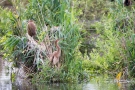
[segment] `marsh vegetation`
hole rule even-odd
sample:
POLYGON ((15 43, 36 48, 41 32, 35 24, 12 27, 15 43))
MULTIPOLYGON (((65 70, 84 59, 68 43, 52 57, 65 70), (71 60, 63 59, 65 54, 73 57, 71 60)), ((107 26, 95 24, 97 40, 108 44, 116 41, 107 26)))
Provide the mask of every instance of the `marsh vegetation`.
MULTIPOLYGON (((135 80, 135 31, 134 33, 135 26, 135 20, 134 16, 135 8, 135 2, 132 0, 132 4, 126 6, 122 1, 118 0, 113 1, 109 0, 53 0, 30 0, 26 1, 16 0, 11 0, 8 4, 12 6, 10 8, 5 5, 0 7, 0 44, 0 52, 2 56, 3 54, 3 59, 13 63, 12 67, 21 68, 22 66, 25 73, 23 78, 28 79, 33 83, 42 82, 63 82, 73 83, 81 81, 88 81, 94 76, 100 76, 107 75, 115 79, 129 81, 130 79, 135 80), (34 29, 34 33, 31 33, 30 29, 34 29), (34 22, 34 24, 30 24, 30 20, 34 22), (60 54, 54 54, 57 50, 60 54), (59 40, 59 43, 56 41, 59 40)), ((15 78, 15 76, 11 78, 15 78)))

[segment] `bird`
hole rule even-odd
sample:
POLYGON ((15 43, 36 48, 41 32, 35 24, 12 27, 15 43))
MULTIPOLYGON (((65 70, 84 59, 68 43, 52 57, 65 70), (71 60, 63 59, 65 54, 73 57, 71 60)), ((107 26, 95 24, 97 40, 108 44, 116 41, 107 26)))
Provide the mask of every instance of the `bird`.
POLYGON ((36 25, 33 20, 29 20, 27 25, 27 29, 28 33, 31 37, 34 37, 36 34, 36 25))
POLYGON ((125 0, 124 3, 125 6, 127 6, 131 5, 131 0, 125 0))
MULTIPOLYGON (((59 59, 61 55, 61 48, 58 43, 59 43, 59 39, 58 38, 55 42, 55 43, 57 50, 53 52, 50 56, 50 61, 53 66, 54 66, 58 65, 59 63, 59 59)), ((59 66, 57 66, 57 67, 58 67, 59 66)))

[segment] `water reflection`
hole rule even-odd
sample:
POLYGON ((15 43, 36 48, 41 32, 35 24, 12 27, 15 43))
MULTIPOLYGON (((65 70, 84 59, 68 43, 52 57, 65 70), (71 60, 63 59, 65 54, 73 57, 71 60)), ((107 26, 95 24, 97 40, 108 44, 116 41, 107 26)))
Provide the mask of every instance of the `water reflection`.
POLYGON ((25 83, 25 81, 23 81, 23 83, 21 85, 15 84, 12 85, 12 90, 37 90, 36 86, 34 86, 30 84, 25 83))
POLYGON ((135 90, 135 84, 133 84, 131 83, 129 90, 135 90))
POLYGON ((121 83, 121 87, 120 85, 119 90, 135 90, 135 84, 131 83, 121 83))
POLYGON ((37 86, 37 90, 83 90, 82 87, 83 89, 82 84, 74 84, 60 83, 49 84, 41 83, 43 84, 39 83, 37 86))
POLYGON ((88 83, 83 85, 83 90, 98 90, 98 84, 94 84, 88 83))
POLYGON ((11 69, 9 68, 5 69, 7 68, 5 67, 9 65, 10 68, 10 64, 7 62, 2 61, 0 57, 0 90, 12 90, 12 84, 10 79, 11 77, 11 73, 10 75, 11 69))
POLYGON ((100 85, 98 89, 96 90, 135 90, 135 86, 134 88, 135 84, 134 82, 134 84, 130 82, 131 83, 123 82, 115 82, 109 81, 111 82, 106 82, 100 83, 100 85))
POLYGON ((3 62, 0 58, 0 90, 135 90, 135 84, 131 83, 124 83, 120 82, 122 83, 115 82, 111 79, 112 80, 106 80, 100 79, 98 80, 94 79, 92 80, 88 83, 75 84, 59 83, 53 83, 55 84, 49 83, 38 83, 34 85, 31 85, 28 80, 22 78, 16 79, 16 82, 14 83, 11 82, 11 63, 4 61, 3 62))
MULTIPOLYGON (((33 90, 135 90, 134 84, 126 83, 127 84, 123 83, 122 84, 123 87, 119 88, 117 84, 118 83, 110 82, 104 82, 104 81, 101 83, 89 83, 75 84, 60 83, 53 83, 55 84, 48 83, 50 84, 43 83, 39 83, 37 84, 35 89, 30 89, 33 90)), ((23 90, 22 88, 21 90, 23 90)))

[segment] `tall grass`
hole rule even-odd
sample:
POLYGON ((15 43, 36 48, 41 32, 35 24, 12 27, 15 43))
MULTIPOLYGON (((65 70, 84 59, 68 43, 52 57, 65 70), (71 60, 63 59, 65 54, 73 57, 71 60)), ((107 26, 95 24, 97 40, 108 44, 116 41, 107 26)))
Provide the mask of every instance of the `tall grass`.
MULTIPOLYGON (((66 0, 54 0, 56 1, 46 0, 40 1, 36 0, 38 1, 30 1, 28 9, 27 8, 28 12, 27 15, 35 15, 33 16, 29 16, 29 18, 31 18, 35 20, 39 26, 39 30, 38 33, 40 36, 43 31, 42 32, 42 28, 45 24, 49 24, 48 26, 52 27, 53 26, 60 26, 61 28, 61 30, 57 32, 57 34, 54 38, 52 33, 51 38, 53 40, 57 38, 62 39, 63 39, 60 44, 60 45, 62 49, 62 54, 61 58, 62 66, 60 70, 60 71, 57 72, 54 68, 54 71, 52 68, 48 69, 47 70, 45 66, 43 69, 43 72, 41 72, 41 76, 42 75, 47 77, 43 79, 54 79, 62 81, 64 80, 67 81, 77 80, 80 72, 81 70, 80 66, 81 66, 80 62, 81 61, 77 60, 79 58, 76 58, 77 52, 76 53, 77 46, 79 42, 80 35, 79 33, 79 29, 77 24, 77 20, 75 17, 75 12, 77 11, 74 11, 74 6, 70 6, 71 4, 71 2, 66 0), (29 14, 31 13, 31 9, 32 10, 34 14, 29 14)), ((42 39, 44 38, 39 38, 42 39)), ((47 31, 46 33, 48 33, 47 31)))
MULTIPOLYGON (((29 0, 29 2, 23 7, 19 7, 23 5, 21 2, 14 3, 16 2, 14 1, 13 0, 13 4, 16 9, 15 14, 10 15, 11 18, 10 18, 12 33, 10 33, 10 37, 6 37, 3 41, 4 51, 7 51, 5 55, 5 57, 9 57, 11 59, 16 63, 17 62, 22 62, 26 64, 26 66, 30 67, 33 63, 31 63, 32 60, 32 62, 36 61, 36 65, 38 69, 42 68, 41 72, 34 75, 35 76, 33 80, 34 81, 39 81, 37 80, 46 81, 57 81, 68 82, 77 81, 80 75, 81 71, 81 61, 77 56, 77 47, 79 43, 80 34, 79 31, 79 27, 77 23, 78 22, 75 15, 76 15, 76 11, 74 9, 74 2, 73 2, 66 0, 29 0), (41 58, 38 52, 36 47, 33 49, 27 50, 28 43, 28 39, 25 34, 26 34, 27 30, 26 29, 26 21, 31 19, 35 21, 37 26, 37 36, 39 43, 43 42, 45 37, 50 34, 50 42, 51 42, 57 39, 60 39, 60 46, 62 50, 62 54, 60 60, 61 64, 62 64, 59 70, 52 68, 48 65, 48 63, 41 64, 39 61, 49 62, 45 54, 49 52, 46 49, 42 54, 44 58, 41 58), (56 33, 50 33, 50 28, 54 26, 56 26, 60 27, 60 31, 59 29, 56 33), (45 28, 43 27, 47 27, 47 31, 45 28), (27 63, 25 62, 29 62, 29 64, 27 63)), ((54 46, 52 42, 52 47, 54 51, 55 48, 55 44, 54 46)), ((21 64, 16 64, 19 65, 21 64)))
MULTIPOLYGON (((134 28, 133 24, 134 20, 134 16, 133 12, 134 10, 134 6, 130 7, 124 7, 121 2, 116 1, 111 8, 107 9, 105 8, 106 13, 98 17, 102 17, 101 20, 94 24, 95 27, 99 36, 96 42, 96 48, 91 53, 91 60, 83 61, 81 57, 78 53, 78 46, 81 38, 80 33, 80 29, 81 25, 78 25, 78 20, 75 16, 81 13, 75 6, 77 2, 76 0, 72 1, 68 0, 30 0, 24 7, 22 2, 14 0, 13 3, 15 9, 14 13, 1 8, 2 12, 0 14, 6 21, 0 22, 2 26, 0 26, 1 31, 5 36, 1 35, 2 38, 0 42, 3 42, 4 54, 5 57, 9 57, 9 60, 16 62, 30 62, 25 66, 31 66, 31 61, 36 61, 36 66, 41 72, 34 74, 33 82, 49 81, 53 81, 70 82, 76 81, 80 78, 83 79, 88 77, 83 72, 82 74, 82 70, 90 71, 90 74, 94 72, 99 73, 105 72, 106 73, 116 74, 119 72, 125 72, 125 68, 129 67, 128 68, 131 77, 134 77, 134 69, 135 71, 134 64, 134 37, 133 32, 134 28), (27 50, 28 43, 28 39, 25 34, 27 33, 26 25, 26 21, 31 19, 35 21, 37 26, 37 36, 38 44, 42 42, 46 43, 43 41, 48 34, 50 36, 50 40, 53 50, 55 50, 55 45, 53 45, 53 41, 60 38, 60 46, 62 50, 62 54, 60 58, 61 66, 59 70, 50 67, 48 63, 49 61, 46 56, 48 52, 47 50, 40 52, 36 47, 33 49, 27 50), (50 33, 51 28, 57 25, 59 28, 55 33, 50 33), (40 54, 43 55, 43 58, 40 57, 40 54), (44 60, 44 64, 40 63, 44 60), (5 13, 8 12, 8 14, 5 13), (47 29, 44 28, 47 27, 47 29)), ((85 9, 85 14, 86 13, 88 7, 85 9)), ((100 0, 102 3, 98 3, 99 5, 104 3, 100 0)), ((90 3, 93 1, 88 1, 86 3, 90 3)), ((99 12, 102 13, 104 12, 99 12)))
POLYGON ((94 50, 93 51, 91 54, 91 59, 93 63, 96 63, 99 68, 97 69, 98 71, 100 67, 101 72, 105 72, 111 74, 109 73, 114 73, 114 75, 119 72, 122 72, 124 78, 124 74, 129 76, 133 74, 134 66, 133 67, 134 60, 132 55, 134 55, 134 50, 132 45, 131 36, 134 37, 132 34, 134 33, 134 14, 133 16, 134 7, 130 6, 131 7, 125 7, 121 4, 123 3, 115 3, 115 5, 113 5, 118 7, 112 7, 108 13, 108 15, 104 17, 102 17, 101 21, 97 23, 96 24, 97 33, 99 34, 99 37, 96 44, 99 48, 94 50), (130 72, 132 72, 132 74, 127 74, 130 72), (132 64, 130 63, 131 61, 132 63, 132 64), (128 71, 127 69, 128 67, 128 71))

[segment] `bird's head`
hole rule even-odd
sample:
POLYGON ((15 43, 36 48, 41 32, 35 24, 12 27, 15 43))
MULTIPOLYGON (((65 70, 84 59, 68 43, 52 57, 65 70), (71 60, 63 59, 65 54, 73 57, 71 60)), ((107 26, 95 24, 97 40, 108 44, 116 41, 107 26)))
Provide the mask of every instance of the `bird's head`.
POLYGON ((61 38, 56 40, 54 41, 56 42, 60 42, 58 41, 63 40, 63 38, 61 38))

